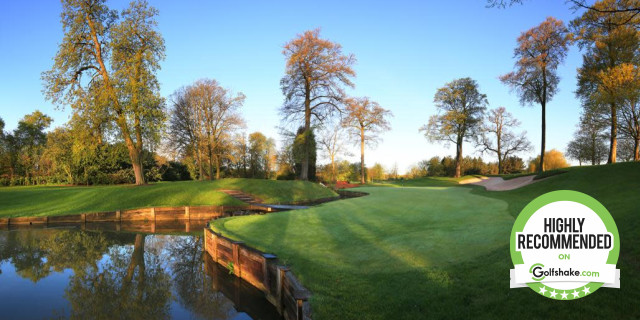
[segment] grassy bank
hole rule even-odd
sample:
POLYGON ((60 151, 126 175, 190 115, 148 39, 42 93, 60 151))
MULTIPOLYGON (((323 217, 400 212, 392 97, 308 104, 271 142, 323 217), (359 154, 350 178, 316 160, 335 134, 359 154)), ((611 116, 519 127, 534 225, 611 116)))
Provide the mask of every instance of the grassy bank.
POLYGON ((366 197, 329 203, 307 210, 278 213, 265 216, 237 217, 214 221, 214 228, 226 235, 277 255, 290 265, 303 284, 313 291, 312 305, 315 319, 503 318, 639 318, 640 314, 637 303, 640 299, 640 223, 638 196, 640 189, 640 163, 629 163, 609 166, 572 168, 568 172, 513 191, 489 192, 478 186, 456 186, 454 181, 421 179, 412 182, 416 187, 383 188, 379 187, 358 188, 371 194, 366 197), (509 255, 508 238, 514 219, 527 202, 546 192, 561 189, 583 191, 601 201, 611 212, 618 225, 622 246, 618 266, 621 270, 621 289, 601 289, 596 294, 574 301, 561 303, 540 297, 526 288, 509 289, 509 270, 512 266, 509 255), (436 184, 446 187, 418 187, 436 184))
POLYGON ((253 179, 223 179, 215 181, 192 181, 156 183, 143 186, 122 185, 116 186, 68 187, 43 186, 25 187, 8 187, 0 188, 0 217, 37 216, 47 216, 106 211, 156 206, 211 205, 241 205, 241 202, 217 190, 222 189, 235 189, 256 195, 268 203, 284 203, 305 200, 313 200, 337 195, 332 191, 317 184, 299 181, 280 181, 253 179))

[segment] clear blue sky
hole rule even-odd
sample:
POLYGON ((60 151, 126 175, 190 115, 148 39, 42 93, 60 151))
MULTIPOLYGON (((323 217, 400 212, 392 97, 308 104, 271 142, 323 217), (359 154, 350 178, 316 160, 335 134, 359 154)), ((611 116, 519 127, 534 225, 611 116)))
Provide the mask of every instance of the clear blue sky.
MULTIPOLYGON (((478 81, 492 108, 504 106, 520 120, 536 150, 522 156, 526 159, 538 152, 540 144, 540 106, 521 107, 516 96, 498 81, 498 76, 513 69, 513 49, 519 34, 552 16, 567 22, 577 15, 562 1, 537 0, 505 9, 488 9, 483 0, 437 1, 148 1, 160 11, 159 28, 166 41, 166 58, 158 75, 165 98, 178 88, 201 78, 214 78, 224 86, 248 96, 243 111, 248 125, 247 132, 260 131, 279 140, 277 128, 281 121, 277 111, 283 100, 279 85, 284 69, 283 44, 305 30, 321 27, 323 37, 342 44, 344 51, 357 56, 355 87, 349 94, 370 97, 394 113, 392 129, 375 149, 367 151, 367 164, 379 162, 389 168, 396 162, 402 172, 411 164, 435 155, 455 154, 455 148, 430 143, 417 131, 435 111, 432 99, 437 88, 454 79, 468 76, 478 81)), ((43 0, 39 1, 3 1, 0 10, 0 115, 6 122, 6 129, 12 130, 24 115, 38 109, 53 117, 55 127, 69 120, 70 109, 57 109, 43 98, 40 74, 51 67, 62 33, 59 15, 61 8, 59 1, 43 0)), ((560 91, 547 108, 547 148, 564 150, 574 131, 579 118, 580 106, 575 97, 576 69, 581 64, 581 53, 573 46, 564 65, 560 67, 560 91)), ((112 8, 123 9, 128 1, 114 0, 108 2, 112 8)), ((471 144, 464 145, 466 155, 478 155, 471 144)))

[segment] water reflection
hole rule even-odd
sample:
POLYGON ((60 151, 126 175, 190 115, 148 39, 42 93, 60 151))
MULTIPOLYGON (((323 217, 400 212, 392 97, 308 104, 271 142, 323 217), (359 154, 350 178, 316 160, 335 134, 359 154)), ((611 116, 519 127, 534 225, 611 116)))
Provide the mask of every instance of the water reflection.
POLYGON ((227 270, 214 263, 202 252, 202 235, 162 235, 120 232, 90 231, 73 229, 35 229, 8 231, 0 231, 0 319, 17 319, 69 318, 76 319, 280 319, 275 308, 266 301, 263 294, 243 281, 228 274, 227 270))

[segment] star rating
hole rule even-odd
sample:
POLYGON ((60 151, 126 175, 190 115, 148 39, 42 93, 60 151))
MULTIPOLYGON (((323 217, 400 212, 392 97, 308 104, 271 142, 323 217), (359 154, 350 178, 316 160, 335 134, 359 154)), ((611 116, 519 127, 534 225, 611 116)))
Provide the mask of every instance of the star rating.
POLYGON ((557 292, 555 290, 554 288, 554 290, 549 292, 550 293, 550 297, 553 298, 555 298, 557 294, 557 292))
POLYGON ((572 291, 572 293, 574 297, 574 298, 578 298, 579 296, 579 292, 576 290, 575 289, 573 293, 572 291))
POLYGON ((567 299, 568 297, 568 293, 567 293, 564 291, 561 293, 562 299, 567 299))
POLYGON ((590 288, 585 286, 586 287, 582 290, 580 291, 583 291, 585 295, 585 296, 589 294, 590 292, 590 288))
POLYGON ((540 294, 545 295, 545 294, 547 291, 544 285, 539 288, 539 292, 540 294))

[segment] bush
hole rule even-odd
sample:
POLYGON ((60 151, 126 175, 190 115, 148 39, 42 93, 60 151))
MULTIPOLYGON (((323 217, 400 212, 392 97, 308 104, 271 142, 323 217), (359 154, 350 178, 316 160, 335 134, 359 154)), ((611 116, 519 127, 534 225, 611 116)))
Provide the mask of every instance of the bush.
MULTIPOLYGON (((564 156, 563 153, 553 148, 552 150, 545 152, 544 167, 544 171, 558 169, 569 167, 569 165, 564 156)), ((539 156, 529 162, 529 166, 528 171, 531 172, 537 172, 537 166, 540 162, 540 156, 539 156)))

